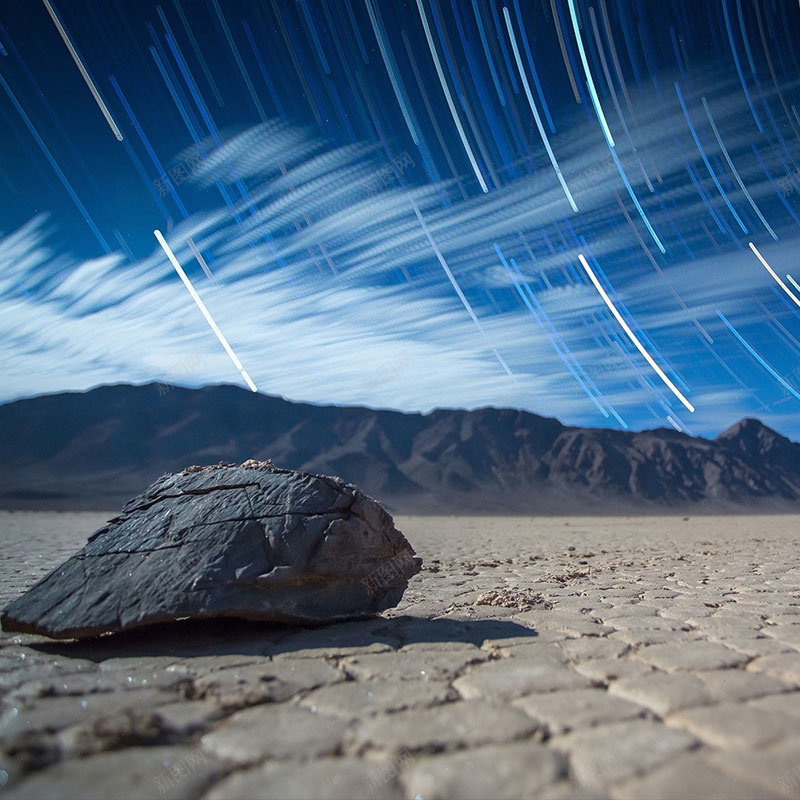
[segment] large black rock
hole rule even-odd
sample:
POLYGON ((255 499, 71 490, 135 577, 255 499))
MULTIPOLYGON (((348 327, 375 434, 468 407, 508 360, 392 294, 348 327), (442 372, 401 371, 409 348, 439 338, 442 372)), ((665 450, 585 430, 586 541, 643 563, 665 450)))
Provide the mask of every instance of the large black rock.
POLYGON ((421 561, 380 504, 339 479, 274 468, 270 462, 247 461, 243 464, 187 468, 181 474, 165 475, 124 506, 121 515, 93 534, 83 548, 6 608, 1 617, 3 630, 43 634, 56 638, 88 637, 181 618, 233 617, 291 623, 318 623, 373 614, 398 604, 410 578, 421 570, 421 561))

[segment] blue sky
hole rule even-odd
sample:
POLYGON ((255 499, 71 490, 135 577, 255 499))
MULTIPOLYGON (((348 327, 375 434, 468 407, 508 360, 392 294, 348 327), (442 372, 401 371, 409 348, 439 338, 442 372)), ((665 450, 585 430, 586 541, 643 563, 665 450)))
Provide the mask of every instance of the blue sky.
POLYGON ((123 139, 119 142, 44 6, 12 0, 0 12, 0 176, 5 200, 0 218, 0 400, 116 382, 167 381, 189 386, 244 381, 152 234, 161 229, 201 300, 260 391, 302 401, 423 410, 439 407, 513 406, 578 424, 636 429, 669 426, 712 436, 742 416, 756 416, 795 439, 800 438, 800 296, 797 258, 800 128, 796 42, 800 7, 789 3, 603 2, 510 3, 355 0, 256 4, 234 2, 50 3, 123 139), (652 363, 641 353, 594 287, 580 254, 652 363))

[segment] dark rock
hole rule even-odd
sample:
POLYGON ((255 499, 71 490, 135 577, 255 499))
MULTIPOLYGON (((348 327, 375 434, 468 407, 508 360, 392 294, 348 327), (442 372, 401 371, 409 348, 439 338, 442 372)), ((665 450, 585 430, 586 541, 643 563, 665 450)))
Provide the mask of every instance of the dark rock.
POLYGON ((380 504, 339 479, 279 469, 266 462, 248 461, 240 466, 189 467, 179 474, 165 475, 124 506, 121 515, 93 534, 83 548, 6 608, 2 616, 3 630, 44 634, 56 638, 87 637, 180 618, 232 617, 290 623, 318 623, 373 614, 399 603, 409 578, 421 570, 421 561, 380 504))

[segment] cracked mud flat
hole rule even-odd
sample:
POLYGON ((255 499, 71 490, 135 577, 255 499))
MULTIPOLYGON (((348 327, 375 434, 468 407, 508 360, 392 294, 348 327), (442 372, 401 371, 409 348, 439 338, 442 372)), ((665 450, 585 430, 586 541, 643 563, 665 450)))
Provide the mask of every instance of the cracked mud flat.
MULTIPOLYGON (((90 642, 56 642, 32 635, 0 634, 0 793, 10 798, 371 798, 747 798, 800 797, 800 516, 557 519, 553 518, 399 517, 396 522, 426 563, 397 608, 374 619, 310 629, 231 621, 163 625, 90 642)), ((5 604, 82 545, 111 514, 1 512, 0 601, 5 604)))

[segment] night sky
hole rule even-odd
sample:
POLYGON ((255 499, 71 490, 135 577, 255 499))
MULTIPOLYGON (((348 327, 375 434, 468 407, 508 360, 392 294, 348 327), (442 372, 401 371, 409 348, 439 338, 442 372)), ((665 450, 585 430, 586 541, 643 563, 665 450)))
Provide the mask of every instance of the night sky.
POLYGON ((293 400, 427 411, 435 407, 510 406, 560 418, 564 423, 635 429, 671 426, 698 435, 714 435, 742 416, 754 416, 800 440, 800 166, 800 3, 796 0, 250 0, 5 0, 0 6, 0 400, 119 382, 200 385, 229 382, 293 400))

